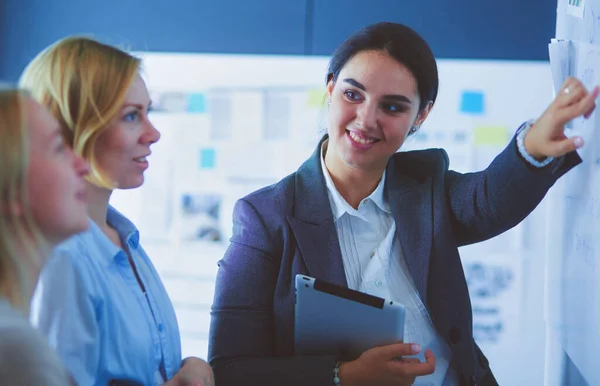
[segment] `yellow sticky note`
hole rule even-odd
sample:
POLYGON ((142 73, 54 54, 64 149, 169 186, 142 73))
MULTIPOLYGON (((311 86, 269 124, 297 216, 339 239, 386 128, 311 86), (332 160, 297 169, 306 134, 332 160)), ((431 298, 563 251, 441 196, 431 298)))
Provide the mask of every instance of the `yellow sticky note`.
POLYGON ((309 89, 307 92, 307 106, 315 108, 321 108, 325 106, 326 96, 326 90, 323 88, 317 88, 313 89, 309 89))
POLYGON ((474 139, 475 145, 496 145, 505 146, 509 140, 507 127, 502 126, 484 126, 475 128, 474 139))

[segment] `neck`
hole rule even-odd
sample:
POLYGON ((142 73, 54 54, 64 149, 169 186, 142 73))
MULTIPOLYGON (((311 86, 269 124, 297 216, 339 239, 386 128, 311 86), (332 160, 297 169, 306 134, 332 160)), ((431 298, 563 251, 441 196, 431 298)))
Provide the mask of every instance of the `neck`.
POLYGON ((334 151, 326 151, 324 161, 328 171, 336 188, 340 194, 353 208, 357 209, 360 202, 374 191, 381 180, 385 167, 366 170, 351 167, 343 163, 336 155, 334 151))
POLYGON ((88 203, 88 215, 103 231, 109 228, 107 221, 107 215, 109 200, 112 193, 112 190, 101 188, 90 183, 86 183, 87 187, 88 203))

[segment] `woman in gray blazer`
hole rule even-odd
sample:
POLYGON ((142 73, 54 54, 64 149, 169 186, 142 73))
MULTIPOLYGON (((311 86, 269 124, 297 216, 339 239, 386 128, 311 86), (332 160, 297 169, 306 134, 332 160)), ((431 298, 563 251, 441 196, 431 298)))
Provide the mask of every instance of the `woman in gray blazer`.
POLYGON ((581 138, 566 138, 563 133, 565 123, 576 116, 592 114, 599 89, 589 93, 577 79, 568 79, 556 98, 540 118, 522 125, 509 145, 483 172, 463 174, 448 170, 449 162, 446 152, 438 149, 397 153, 406 138, 417 131, 433 107, 439 89, 436 61, 426 42, 414 30, 400 24, 380 23, 361 29, 342 44, 333 55, 327 76, 328 131, 310 158, 295 173, 236 202, 231 244, 220 263, 211 323, 209 354, 218 385, 318 385, 497 385, 487 360, 473 340, 471 304, 458 250, 460 246, 489 239, 519 224, 538 204, 557 179, 581 161, 574 150, 584 144, 581 138), (341 353, 317 356, 294 356, 294 278, 299 273, 405 304, 407 311, 405 342, 366 350, 359 358, 347 358, 341 353))

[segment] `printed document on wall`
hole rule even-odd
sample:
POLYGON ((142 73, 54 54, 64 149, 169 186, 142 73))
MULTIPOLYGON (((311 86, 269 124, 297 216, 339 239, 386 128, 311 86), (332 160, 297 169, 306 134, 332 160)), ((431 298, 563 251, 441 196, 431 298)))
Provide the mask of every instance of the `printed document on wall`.
MULTIPOLYGON (((600 282, 600 194, 600 122, 596 112, 588 119, 580 118, 573 120, 573 133, 582 136, 586 144, 579 152, 583 162, 560 179, 550 192, 548 206, 549 210, 548 243, 546 269, 546 313, 549 326, 559 337, 562 345, 573 362, 590 385, 600 384, 600 369, 595 360, 597 348, 600 344, 600 282)), ((575 43, 576 47, 575 60, 575 74, 589 90, 600 83, 600 47, 591 44, 575 43)))

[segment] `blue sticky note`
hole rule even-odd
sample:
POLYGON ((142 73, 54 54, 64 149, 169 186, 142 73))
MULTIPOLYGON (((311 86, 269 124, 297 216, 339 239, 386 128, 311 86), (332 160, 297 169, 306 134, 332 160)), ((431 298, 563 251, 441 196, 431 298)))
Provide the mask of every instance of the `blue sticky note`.
POLYGON ((460 110, 462 113, 473 114, 484 114, 484 96, 483 92, 479 91, 463 91, 461 99, 460 110))
POLYGON ((205 149, 200 149, 200 168, 203 169, 211 169, 215 167, 215 163, 216 153, 215 149, 211 148, 203 148, 205 149))
POLYGON ((187 102, 187 108, 188 112, 201 113, 206 112, 206 99, 204 94, 200 93, 192 93, 188 95, 187 102))

